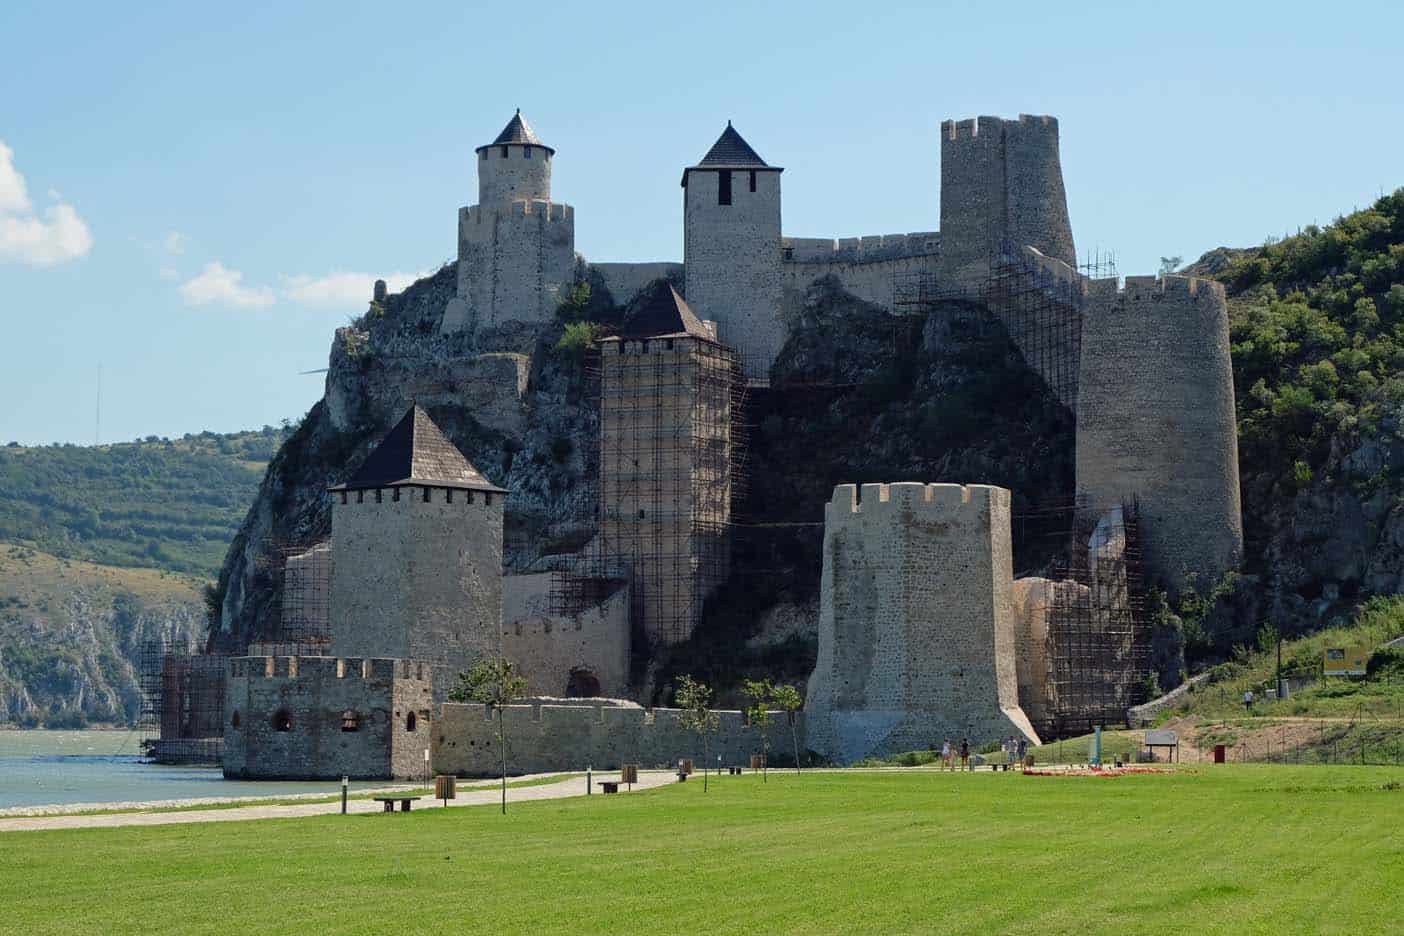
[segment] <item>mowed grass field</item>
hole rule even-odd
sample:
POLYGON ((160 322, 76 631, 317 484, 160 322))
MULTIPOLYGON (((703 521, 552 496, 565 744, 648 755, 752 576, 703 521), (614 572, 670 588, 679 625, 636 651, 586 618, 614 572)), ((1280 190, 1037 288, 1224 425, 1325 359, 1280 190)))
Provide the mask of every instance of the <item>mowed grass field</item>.
POLYGON ((522 804, 503 817, 490 807, 396 814, 137 828, 0 834, 0 930, 6 933, 597 933, 1214 932, 1396 932, 1404 927, 1398 897, 1404 886, 1404 772, 1396 768, 1230 765, 1106 779, 910 771, 785 773, 714 780, 705 796, 699 779, 644 793, 522 804))

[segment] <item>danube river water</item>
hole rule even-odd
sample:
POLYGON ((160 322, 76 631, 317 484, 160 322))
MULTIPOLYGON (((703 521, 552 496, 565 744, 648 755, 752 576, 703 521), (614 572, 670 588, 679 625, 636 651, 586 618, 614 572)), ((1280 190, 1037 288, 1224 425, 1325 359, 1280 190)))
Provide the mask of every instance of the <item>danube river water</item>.
MULTIPOLYGON (((147 763, 139 756, 139 735, 128 731, 88 731, 0 730, 0 808, 54 804, 136 802, 203 797, 272 796, 339 791, 339 784, 324 782, 277 782, 225 780, 218 768, 164 766, 147 763)), ((353 784, 354 788, 372 787, 378 784, 353 784)))

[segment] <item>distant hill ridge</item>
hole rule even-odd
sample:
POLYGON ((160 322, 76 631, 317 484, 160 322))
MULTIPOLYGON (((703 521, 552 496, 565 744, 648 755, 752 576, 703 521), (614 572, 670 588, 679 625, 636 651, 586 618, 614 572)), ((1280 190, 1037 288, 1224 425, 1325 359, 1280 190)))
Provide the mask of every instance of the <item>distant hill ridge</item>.
POLYGON ((172 440, 152 436, 132 442, 98 446, 56 445, 29 448, 14 442, 0 448, 0 540, 34 548, 59 557, 115 566, 153 568, 213 577, 257 489, 267 463, 290 430, 266 425, 263 429, 227 434, 206 432, 172 440))

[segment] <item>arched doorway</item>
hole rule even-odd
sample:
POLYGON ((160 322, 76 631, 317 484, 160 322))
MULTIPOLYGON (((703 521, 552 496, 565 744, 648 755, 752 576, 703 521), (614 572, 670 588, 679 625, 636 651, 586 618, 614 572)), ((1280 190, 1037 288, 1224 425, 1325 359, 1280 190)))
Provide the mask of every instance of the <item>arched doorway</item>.
POLYGON ((582 698, 597 697, 601 695, 601 686, 598 677, 589 669, 582 667, 574 667, 570 672, 565 694, 569 698, 582 698))

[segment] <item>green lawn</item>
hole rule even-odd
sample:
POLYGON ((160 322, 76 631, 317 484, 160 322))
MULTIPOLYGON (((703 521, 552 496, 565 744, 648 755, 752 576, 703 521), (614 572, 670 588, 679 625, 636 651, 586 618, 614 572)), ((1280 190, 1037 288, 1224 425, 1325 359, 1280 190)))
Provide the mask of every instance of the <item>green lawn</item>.
POLYGON ((698 781, 637 794, 519 805, 504 818, 489 807, 398 814, 0 835, 0 931, 34 933, 354 932, 633 933, 1084 931, 1383 932, 1399 923, 1391 904, 1404 885, 1404 771, 1392 768, 1234 766, 1110 779, 918 772, 833 772, 716 779, 707 795, 698 781))

